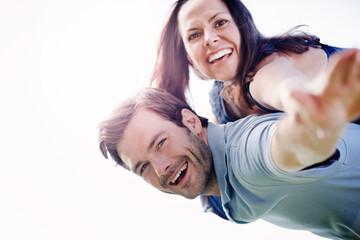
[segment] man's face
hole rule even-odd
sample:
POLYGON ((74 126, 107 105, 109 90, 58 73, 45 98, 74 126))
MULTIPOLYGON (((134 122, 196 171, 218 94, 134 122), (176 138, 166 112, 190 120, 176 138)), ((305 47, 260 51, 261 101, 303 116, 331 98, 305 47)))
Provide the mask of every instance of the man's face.
MULTIPOLYGON (((183 122, 187 127, 180 127, 170 121, 166 120, 155 112, 145 109, 139 109, 130 120, 122 138, 117 145, 117 150, 124 163, 136 174, 140 176, 151 185, 164 192, 177 194, 189 198, 194 198, 201 194, 205 193, 209 184, 209 180, 213 178, 212 156, 209 146, 198 136, 199 122, 194 124, 187 122, 183 115, 183 122)), ((189 117, 191 112, 187 111, 185 118, 189 117)))

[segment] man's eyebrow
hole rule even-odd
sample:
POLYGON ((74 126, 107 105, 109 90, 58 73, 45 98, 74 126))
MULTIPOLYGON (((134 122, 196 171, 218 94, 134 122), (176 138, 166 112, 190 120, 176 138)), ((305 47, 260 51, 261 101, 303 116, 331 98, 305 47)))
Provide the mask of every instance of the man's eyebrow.
POLYGON ((134 173, 136 173, 138 168, 139 168, 142 163, 142 161, 138 161, 140 162, 137 162, 133 170, 134 173))
POLYGON ((160 135, 161 135, 166 131, 164 130, 154 135, 149 145, 148 146, 147 151, 150 151, 153 146, 160 135))
MULTIPOLYGON (((208 21, 209 23, 215 18, 219 15, 221 14, 225 14, 225 12, 220 12, 218 13, 217 13, 211 17, 210 17, 208 21)), ((196 26, 195 28, 191 28, 186 31, 188 32, 197 30, 196 26)))

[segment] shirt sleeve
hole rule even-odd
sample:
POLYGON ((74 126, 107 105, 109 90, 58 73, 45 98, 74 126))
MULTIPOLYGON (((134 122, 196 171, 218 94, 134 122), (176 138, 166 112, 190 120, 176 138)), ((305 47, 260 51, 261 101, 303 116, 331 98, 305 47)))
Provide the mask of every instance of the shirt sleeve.
POLYGON ((334 172, 329 169, 334 169, 334 165, 338 162, 337 159, 331 159, 331 161, 324 161, 324 164, 293 173, 284 171, 278 168, 272 159, 270 146, 275 132, 278 125, 277 122, 278 115, 269 114, 265 117, 262 117, 254 121, 249 121, 242 126, 243 130, 237 139, 231 146, 230 153, 230 164, 235 177, 247 184, 257 186, 279 186, 291 184, 306 184, 312 182, 319 181, 327 177, 334 172))

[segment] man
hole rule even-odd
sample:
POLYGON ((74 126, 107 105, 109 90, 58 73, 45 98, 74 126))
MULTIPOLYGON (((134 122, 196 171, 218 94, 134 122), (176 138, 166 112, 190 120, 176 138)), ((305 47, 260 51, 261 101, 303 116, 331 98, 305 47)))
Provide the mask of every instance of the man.
POLYGON ((283 227, 310 231, 321 236, 337 239, 360 239, 360 152, 359 147, 360 125, 347 123, 360 116, 360 51, 350 51, 334 63, 331 73, 322 84, 316 86, 322 90, 315 94, 308 92, 292 92, 293 107, 285 114, 271 114, 259 116, 251 116, 230 124, 217 126, 196 115, 187 104, 158 89, 144 89, 136 96, 124 102, 115 110, 110 118, 100 124, 100 148, 106 158, 108 152, 114 160, 122 166, 140 176, 146 181, 163 192, 178 194, 191 199, 201 195, 210 195, 221 196, 223 209, 230 220, 240 223, 254 221, 260 218, 283 227))

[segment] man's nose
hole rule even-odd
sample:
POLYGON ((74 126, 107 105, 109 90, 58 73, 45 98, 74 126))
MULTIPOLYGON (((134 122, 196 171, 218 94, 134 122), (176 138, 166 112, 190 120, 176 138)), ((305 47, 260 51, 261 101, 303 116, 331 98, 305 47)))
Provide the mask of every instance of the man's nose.
POLYGON ((171 161, 168 158, 160 156, 154 156, 152 160, 152 164, 155 171, 158 176, 161 176, 166 175, 169 170, 171 165, 171 161))
POLYGON ((204 33, 204 47, 208 47, 213 46, 217 41, 218 43, 219 38, 217 34, 214 30, 210 29, 209 30, 205 30, 204 33))

